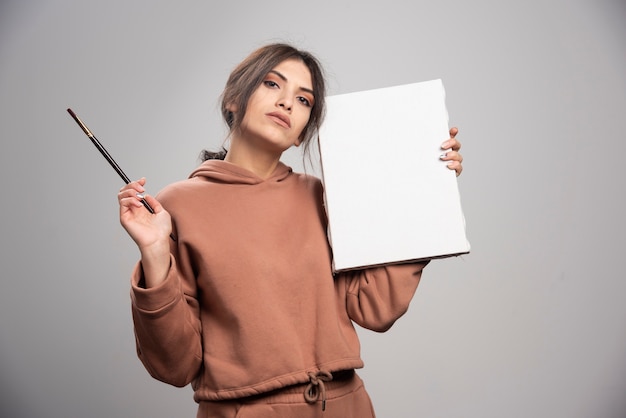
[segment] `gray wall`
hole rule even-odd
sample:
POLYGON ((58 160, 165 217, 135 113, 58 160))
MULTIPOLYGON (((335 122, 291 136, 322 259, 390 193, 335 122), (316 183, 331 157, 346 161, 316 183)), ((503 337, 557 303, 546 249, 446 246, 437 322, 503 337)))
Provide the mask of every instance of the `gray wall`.
MULTIPOLYGON (((626 98, 626 5, 620 0, 498 2, 446 0, 436 2, 408 1, 225 2, 191 1, 3 0, 0 4, 0 121, 2 186, 0 312, 0 416, 7 417, 194 417, 195 411, 190 388, 176 389, 151 379, 135 356, 129 305, 129 273, 139 254, 118 223, 116 193, 122 183, 65 111, 71 106, 133 178, 146 175, 152 192, 189 174, 202 147, 217 147, 226 133, 216 111, 217 97, 231 68, 253 49, 269 41, 286 40, 317 53, 327 68, 331 93, 342 93, 439 78, 445 82, 451 125, 459 126, 466 168, 459 180, 472 254, 431 263, 408 313, 385 335, 361 332, 366 367, 362 372, 380 417, 520 417, 621 418, 626 417, 626 283, 623 272, 626 226, 623 206, 626 98)), ((300 168, 301 157, 290 152, 286 161, 300 168)))

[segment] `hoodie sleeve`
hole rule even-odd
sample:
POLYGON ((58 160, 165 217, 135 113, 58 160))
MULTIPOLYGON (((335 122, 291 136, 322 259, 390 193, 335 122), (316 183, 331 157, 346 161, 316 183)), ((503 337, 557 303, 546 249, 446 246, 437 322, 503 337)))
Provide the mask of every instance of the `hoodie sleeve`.
POLYGON ((201 326, 199 316, 199 306, 197 298, 197 291, 194 279, 185 275, 181 270, 180 258, 176 256, 175 244, 173 244, 170 266, 166 279, 162 284, 154 288, 147 289, 142 286, 143 274, 141 262, 137 263, 132 277, 131 292, 131 307, 135 334, 137 354, 146 369, 154 378, 177 387, 183 387, 191 382, 199 375, 202 359, 201 326))
POLYGON ((336 280, 340 292, 345 294, 347 311, 349 318, 362 327, 379 332, 387 331, 408 309, 411 300, 420 281, 423 269, 428 262, 418 263, 391 265, 341 273, 336 280))

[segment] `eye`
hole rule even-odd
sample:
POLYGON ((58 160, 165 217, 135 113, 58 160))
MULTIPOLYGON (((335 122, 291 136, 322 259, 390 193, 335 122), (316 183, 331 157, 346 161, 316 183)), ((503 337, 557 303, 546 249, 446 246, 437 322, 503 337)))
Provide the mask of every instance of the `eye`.
POLYGON ((266 80, 263 82, 267 87, 272 88, 278 88, 279 86, 275 81, 271 80, 266 80))
POLYGON ((299 102, 308 107, 310 107, 312 106, 310 101, 306 98, 306 97, 300 96, 297 98, 299 102))

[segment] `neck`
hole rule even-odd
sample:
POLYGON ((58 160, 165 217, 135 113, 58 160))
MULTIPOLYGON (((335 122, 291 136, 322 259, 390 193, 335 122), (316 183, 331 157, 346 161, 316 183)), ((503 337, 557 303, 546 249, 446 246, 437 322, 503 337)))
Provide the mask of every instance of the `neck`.
POLYGON ((227 154, 224 160, 246 169, 252 172, 262 179, 267 179, 275 170, 280 160, 281 153, 270 152, 266 150, 250 146, 248 142, 240 141, 233 137, 227 154))

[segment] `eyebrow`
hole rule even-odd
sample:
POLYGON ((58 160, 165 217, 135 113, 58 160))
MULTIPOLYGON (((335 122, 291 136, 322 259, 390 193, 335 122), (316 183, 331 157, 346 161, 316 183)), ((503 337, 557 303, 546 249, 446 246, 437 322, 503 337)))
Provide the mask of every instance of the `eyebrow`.
MULTIPOLYGON (((272 73, 276 75, 284 81, 286 82, 288 81, 287 77, 278 71, 276 70, 270 70, 270 73, 272 73)), ((310 93, 314 98, 315 96, 314 92, 312 89, 304 87, 300 87, 300 90, 310 93)))

